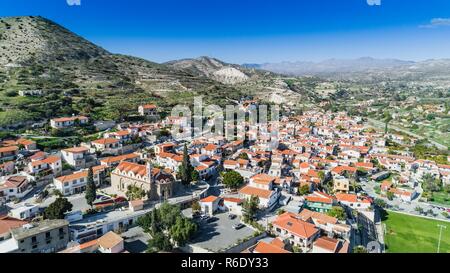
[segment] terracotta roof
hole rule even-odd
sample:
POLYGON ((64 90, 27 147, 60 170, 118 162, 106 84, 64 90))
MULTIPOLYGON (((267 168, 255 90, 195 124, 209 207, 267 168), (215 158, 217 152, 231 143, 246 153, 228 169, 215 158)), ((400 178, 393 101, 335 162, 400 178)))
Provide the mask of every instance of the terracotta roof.
POLYGON ((75 116, 73 117, 65 117, 52 119, 53 121, 58 122, 74 121, 78 119, 79 120, 85 120, 89 118, 82 116, 75 116))
POLYGON ((141 106, 145 109, 154 109, 158 107, 154 104, 148 104, 141 106))
POLYGON ((213 202, 215 202, 218 198, 218 197, 211 195, 207 197, 200 200, 200 202, 208 203, 213 202))
POLYGON ((208 167, 203 165, 200 165, 194 168, 198 171, 202 171, 208 169, 208 167))
POLYGON ((237 161, 231 160, 225 160, 223 164, 224 165, 233 165, 233 166, 237 165, 237 161))
POLYGON ((126 130, 122 130, 120 131, 119 131, 111 133, 111 135, 120 136, 125 136, 130 134, 130 132, 126 130))
POLYGON ((72 147, 74 148, 63 149, 63 151, 71 153, 82 153, 88 151, 89 149, 85 147, 72 147))
POLYGON ((237 203, 239 204, 243 202, 244 200, 239 198, 227 197, 226 198, 225 196, 224 201, 229 202, 237 203))
POLYGON ((268 184, 274 181, 276 178, 272 176, 265 174, 257 174, 252 177, 251 178, 253 182, 260 184, 268 184))
MULTIPOLYGON (((135 174, 133 175, 138 175, 143 176, 141 177, 147 176, 147 166, 145 165, 138 164, 125 161, 123 161, 117 166, 116 170, 119 170, 123 172, 131 172, 135 174)), ((159 169, 155 168, 152 169, 152 174, 153 176, 159 173, 160 171, 159 169)))
POLYGON ((123 241, 123 238, 117 234, 112 231, 110 231, 98 239, 98 243, 102 248, 106 249, 110 249, 117 245, 123 241))
POLYGON ((336 224, 338 221, 338 219, 334 217, 329 216, 325 214, 318 212, 311 211, 307 209, 303 209, 299 214, 299 216, 302 220, 307 221, 310 219, 316 220, 324 224, 325 223, 336 224))
POLYGON ((335 252, 337 251, 339 245, 339 241, 333 238, 325 237, 327 236, 323 236, 319 238, 314 242, 314 246, 319 247, 323 249, 327 250, 334 253, 335 252))
POLYGON ((31 164, 33 167, 38 166, 44 164, 52 164, 61 160, 60 157, 56 156, 50 156, 42 160, 31 162, 31 164))
POLYGON ((367 203, 371 203, 369 199, 364 198, 360 198, 355 194, 337 193, 339 194, 335 194, 336 199, 339 201, 350 202, 354 203, 356 202, 367 203))
POLYGON ((332 172, 340 174, 345 171, 354 173, 355 172, 357 171, 357 168, 348 166, 338 166, 334 168, 333 167, 332 172))
POLYGON ((138 158, 139 156, 138 154, 132 153, 130 154, 128 154, 117 156, 108 157, 100 160, 101 162, 108 163, 119 162, 130 159, 138 158))
POLYGON ((108 144, 118 143, 119 141, 118 139, 114 138, 102 138, 104 139, 100 139, 92 141, 92 143, 99 144, 103 145, 108 144))
POLYGON ((217 146, 213 144, 209 143, 211 144, 208 144, 208 145, 203 148, 208 151, 212 151, 217 149, 217 146))
POLYGON ((7 147, 0 147, 0 153, 11 152, 17 151, 20 149, 16 146, 9 146, 7 147))
POLYGON ((302 238, 309 238, 313 236, 319 232, 319 229, 315 227, 315 225, 304 221, 299 219, 297 215, 287 212, 277 217, 272 223, 273 225, 288 231, 288 232, 298 236, 302 238))
MULTIPOLYGON (((88 175, 88 170, 84 170, 84 171, 75 172, 75 173, 68 175, 55 178, 57 180, 61 182, 73 181, 74 180, 87 177, 88 175)), ((96 166, 94 167, 93 168, 93 173, 95 174, 105 169, 107 167, 103 166, 96 166)))
POLYGON ((260 197, 260 198, 269 199, 270 197, 273 193, 273 191, 262 189, 250 186, 245 186, 239 190, 239 193, 245 195, 250 195, 250 196, 254 195, 260 197))
POLYGON ((275 245, 267 243, 263 241, 259 241, 254 250, 253 251, 253 252, 260 253, 269 253, 267 254, 274 253, 291 253, 275 245))
POLYGON ((11 228, 12 229, 20 227, 28 223, 27 221, 24 221, 7 216, 7 217, 0 218, 0 235, 9 232, 11 228))

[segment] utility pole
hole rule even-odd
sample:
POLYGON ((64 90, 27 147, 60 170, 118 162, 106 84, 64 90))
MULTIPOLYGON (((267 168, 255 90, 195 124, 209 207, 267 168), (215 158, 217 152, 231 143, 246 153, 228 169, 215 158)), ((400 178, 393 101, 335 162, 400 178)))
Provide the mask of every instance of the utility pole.
POLYGON ((438 242, 437 254, 438 253, 440 252, 440 246, 442 233, 442 229, 444 228, 446 229, 447 227, 443 225, 439 224, 437 225, 440 229, 439 237, 438 242))

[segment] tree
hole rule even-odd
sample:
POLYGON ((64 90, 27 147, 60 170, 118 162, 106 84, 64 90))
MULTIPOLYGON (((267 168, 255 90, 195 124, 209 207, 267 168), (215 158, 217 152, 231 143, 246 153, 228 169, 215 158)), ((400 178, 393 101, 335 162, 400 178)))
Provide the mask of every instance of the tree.
POLYGON ((187 148, 187 147, 186 143, 184 146, 183 157, 182 163, 179 169, 179 176, 183 185, 188 185, 191 183, 192 179, 192 173, 194 170, 194 169, 190 161, 190 159, 187 148))
POLYGON ((386 206, 386 202, 382 199, 378 198, 374 200, 374 204, 379 207, 381 208, 385 208, 386 206))
POLYGON ((325 178, 325 172, 323 171, 319 171, 318 174, 318 176, 321 182, 323 182, 325 178))
POLYGON ((197 225, 192 220, 187 218, 182 215, 181 210, 179 206, 170 204, 165 202, 158 208, 156 208, 138 219, 137 224, 146 232, 150 234, 152 238, 148 242, 148 252, 169 251, 172 249, 174 243, 180 246, 185 244, 197 231, 197 225))
POLYGON ((441 191, 442 187, 442 183, 440 179, 436 178, 435 178, 430 174, 428 173, 423 176, 423 178, 422 187, 424 191, 436 192, 441 191))
POLYGON ((64 219, 65 213, 72 210, 73 205, 67 200, 67 198, 58 197, 57 199, 44 210, 44 218, 47 219, 64 219))
POLYGON ((195 212, 199 212, 201 209, 201 207, 198 201, 194 202, 192 204, 192 211, 195 212))
POLYGON ((87 202, 91 207, 92 208, 93 207, 93 203, 96 199, 96 187, 95 182, 93 176, 93 170, 91 166, 88 171, 88 175, 86 187, 85 196, 87 202))
POLYGON ((310 189, 309 185, 304 185, 300 187, 299 186, 298 194, 302 196, 308 194, 310 191, 310 189))
POLYGON ((420 214, 422 214, 424 211, 422 207, 416 206, 415 208, 415 212, 416 211, 420 214))
POLYGON ((254 219, 257 212, 259 208, 259 203, 260 201, 258 196, 252 195, 251 197, 246 199, 243 204, 242 206, 243 208, 243 214, 244 222, 248 222, 254 219))
POLYGON ((240 159, 249 160, 249 157, 247 153, 241 153, 239 156, 240 159))
POLYGON ((153 253, 163 251, 171 251, 173 247, 172 247, 170 240, 171 239, 162 232, 158 232, 154 234, 153 234, 151 239, 148 240, 147 252, 149 253, 153 253))
POLYGON ((359 246, 354 247, 353 252, 354 253, 368 253, 367 249, 363 246, 359 245, 359 246))
POLYGON ((223 176, 223 184, 227 187, 232 189, 236 189, 240 187, 244 182, 244 178, 237 172, 235 171, 228 171, 230 172, 226 172, 223 176))
POLYGON ((126 195, 129 200, 139 200, 145 197, 146 193, 144 189, 138 187, 133 185, 129 185, 127 188, 127 190, 126 195))
POLYGON ((200 175, 198 171, 194 170, 192 173, 192 181, 196 182, 200 180, 200 175))
POLYGON ((394 198, 394 193, 389 191, 388 191, 386 195, 388 199, 389 200, 393 200, 394 198))
POLYGON ((346 220, 346 213, 344 209, 342 207, 338 206, 334 206, 330 211, 328 211, 327 215, 331 216, 343 221, 346 220))
POLYGON ((177 217, 175 224, 171 226, 170 231, 170 236, 173 241, 179 246, 182 246, 196 233, 197 229, 197 225, 190 220, 186 218, 182 217, 177 217))

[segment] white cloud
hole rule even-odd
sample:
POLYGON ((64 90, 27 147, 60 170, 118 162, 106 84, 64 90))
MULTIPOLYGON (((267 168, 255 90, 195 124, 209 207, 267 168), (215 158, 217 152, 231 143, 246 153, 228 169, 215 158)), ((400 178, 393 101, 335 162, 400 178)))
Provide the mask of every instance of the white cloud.
POLYGON ((367 0, 367 4, 371 6, 380 6, 381 4, 381 0, 367 0))
POLYGON ((430 22, 430 23, 425 25, 421 25, 418 27, 425 28, 433 28, 449 26, 450 28, 450 18, 433 18, 430 22))
POLYGON ((66 0, 68 5, 72 6, 77 5, 75 6, 80 6, 81 4, 81 0, 66 0))

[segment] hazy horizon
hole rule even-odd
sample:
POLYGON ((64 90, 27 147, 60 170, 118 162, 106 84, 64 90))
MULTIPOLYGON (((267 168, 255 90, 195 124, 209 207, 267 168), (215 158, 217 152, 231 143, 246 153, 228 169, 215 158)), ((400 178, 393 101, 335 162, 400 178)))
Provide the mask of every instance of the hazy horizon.
POLYGON ((318 62, 330 59, 355 59, 363 57, 417 61, 432 59, 450 58, 450 2, 437 0, 423 1, 418 0, 382 1, 380 6, 369 6, 366 0, 335 1, 331 0, 302 1, 286 0, 277 1, 271 0, 260 1, 252 0, 209 1, 205 0, 187 1, 178 0, 160 1, 131 0, 126 2, 101 0, 81 0, 81 6, 69 6, 66 0, 44 0, 32 5, 26 0, 5 0, 0 3, 0 16, 40 15, 56 22, 111 52, 136 56, 159 63, 173 60, 203 56, 209 56, 231 63, 272 63, 306 61, 318 62))

